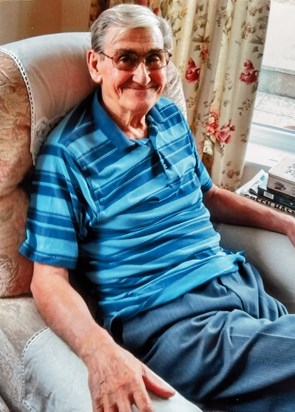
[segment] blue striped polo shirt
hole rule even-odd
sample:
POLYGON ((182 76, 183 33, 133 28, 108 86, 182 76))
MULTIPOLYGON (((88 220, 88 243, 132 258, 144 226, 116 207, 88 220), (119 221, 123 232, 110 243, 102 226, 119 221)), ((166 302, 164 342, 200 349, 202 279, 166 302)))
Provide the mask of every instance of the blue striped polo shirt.
POLYGON ((162 97, 147 115, 149 135, 145 138, 134 140, 127 138, 112 120, 100 103, 101 96, 96 92, 69 113, 51 134, 39 153, 33 184, 27 222, 27 236, 19 251, 33 261, 75 270, 79 276, 86 276, 93 286, 93 292, 97 294, 98 305, 107 323, 116 316, 129 317, 142 311, 170 301, 215 277, 235 271, 242 256, 224 251, 219 244, 219 235, 212 226, 209 213, 202 202, 203 194, 212 187, 212 182, 197 153, 192 135, 179 109, 169 100, 162 97))

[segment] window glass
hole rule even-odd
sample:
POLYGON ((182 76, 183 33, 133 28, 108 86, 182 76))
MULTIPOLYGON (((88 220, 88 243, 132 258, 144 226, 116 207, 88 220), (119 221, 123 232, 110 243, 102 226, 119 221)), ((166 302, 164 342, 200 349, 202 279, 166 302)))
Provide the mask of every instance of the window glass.
POLYGON ((252 129, 255 128, 255 133, 251 133, 255 139, 257 135, 257 126, 264 126, 273 133, 282 133, 293 136, 295 141, 295 34, 295 0, 271 0, 271 6, 266 41, 255 106, 252 129))

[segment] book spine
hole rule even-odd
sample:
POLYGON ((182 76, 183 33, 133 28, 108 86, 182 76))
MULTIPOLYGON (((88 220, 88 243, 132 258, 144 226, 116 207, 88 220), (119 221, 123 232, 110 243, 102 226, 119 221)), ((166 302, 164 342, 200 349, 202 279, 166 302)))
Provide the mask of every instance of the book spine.
POLYGON ((270 191, 258 186, 257 191, 258 196, 261 196, 268 199, 269 200, 273 201, 274 203, 278 203, 292 209, 295 209, 295 199, 294 199, 290 197, 286 197, 277 193, 275 193, 272 191, 270 191))
POLYGON ((271 207, 281 212, 285 213, 289 215, 295 216, 295 210, 281 204, 277 203, 274 202, 270 200, 253 194, 245 193, 244 192, 243 196, 269 207, 271 207))

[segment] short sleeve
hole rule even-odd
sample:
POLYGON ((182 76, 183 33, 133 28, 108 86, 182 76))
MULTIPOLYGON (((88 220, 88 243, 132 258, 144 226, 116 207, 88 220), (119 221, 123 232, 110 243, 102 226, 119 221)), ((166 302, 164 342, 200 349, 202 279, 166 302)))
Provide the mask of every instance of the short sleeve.
POLYGON ((202 192, 204 193, 208 191, 212 188, 213 184, 213 182, 209 174, 200 157, 198 153, 194 139, 192 135, 192 133, 190 133, 190 134, 192 149, 194 153, 196 161, 196 164, 195 171, 199 179, 202 192))
POLYGON ((32 261, 74 269, 77 263, 79 251, 79 244, 87 234, 87 227, 90 219, 89 210, 84 195, 88 190, 88 186, 76 160, 64 146, 57 144, 46 144, 39 155, 33 180, 30 198, 30 203, 27 220, 26 239, 20 248, 20 252, 32 261))
POLYGON ((197 155, 198 161, 196 169, 196 172, 199 178, 201 185, 201 189, 203 193, 207 192, 208 191, 212 188, 213 184, 212 180, 208 172, 203 163, 199 157, 198 153, 197 155))

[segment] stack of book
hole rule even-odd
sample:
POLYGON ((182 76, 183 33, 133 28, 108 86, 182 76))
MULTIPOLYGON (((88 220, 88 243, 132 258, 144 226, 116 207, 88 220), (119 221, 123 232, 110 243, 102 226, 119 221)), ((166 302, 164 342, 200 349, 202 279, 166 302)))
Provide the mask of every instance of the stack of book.
POLYGON ((237 190, 237 193, 244 196, 285 213, 295 216, 295 158, 288 157, 283 159, 270 169, 268 173, 263 170, 261 170, 248 182, 237 190))

